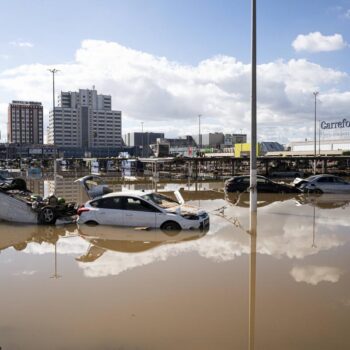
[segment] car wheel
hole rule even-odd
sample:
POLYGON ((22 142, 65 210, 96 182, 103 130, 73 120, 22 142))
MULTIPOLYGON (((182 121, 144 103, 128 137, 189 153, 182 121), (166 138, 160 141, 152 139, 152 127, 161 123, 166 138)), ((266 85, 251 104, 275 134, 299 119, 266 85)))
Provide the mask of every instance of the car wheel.
POLYGON ((56 217, 55 213, 53 209, 49 207, 45 207, 41 209, 39 216, 39 223, 44 224, 54 224, 56 221, 56 217))
POLYGON ((175 235, 181 231, 181 227, 177 222, 171 221, 167 221, 161 225, 161 230, 166 234, 172 236, 170 235, 175 235))
POLYGON ((315 189, 313 192, 313 193, 318 194, 322 194, 323 193, 322 190, 318 189, 315 189))

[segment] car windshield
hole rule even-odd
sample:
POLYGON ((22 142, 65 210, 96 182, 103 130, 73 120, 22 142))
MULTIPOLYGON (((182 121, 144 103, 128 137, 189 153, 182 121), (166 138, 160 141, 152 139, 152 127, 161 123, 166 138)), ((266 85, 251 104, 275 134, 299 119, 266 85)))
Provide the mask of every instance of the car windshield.
POLYGON ((169 208, 174 207, 179 205, 179 203, 175 200, 169 197, 162 195, 158 193, 150 193, 142 196, 142 198, 148 201, 150 201, 160 207, 165 208, 169 208))
POLYGON ((307 178, 306 177, 306 181, 312 182, 310 181, 312 181, 318 177, 318 175, 315 175, 311 176, 307 178))

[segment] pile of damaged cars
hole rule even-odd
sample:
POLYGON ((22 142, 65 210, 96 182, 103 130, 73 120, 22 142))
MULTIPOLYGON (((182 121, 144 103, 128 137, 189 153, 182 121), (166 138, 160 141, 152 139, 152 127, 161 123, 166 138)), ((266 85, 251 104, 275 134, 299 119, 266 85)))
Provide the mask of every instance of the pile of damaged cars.
POLYGON ((45 199, 28 191, 25 179, 17 178, 5 183, 0 183, 0 220, 26 224, 44 224, 51 225, 77 222, 77 224, 123 226, 150 229, 159 228, 163 231, 176 233, 182 230, 193 230, 198 229, 205 231, 209 229, 209 214, 202 209, 185 204, 180 192, 175 192, 175 199, 154 191, 132 191, 114 192, 106 185, 102 181, 100 177, 93 175, 89 175, 76 180, 82 187, 90 200, 79 206, 75 202, 66 203, 64 199, 51 194, 45 199))
POLYGON ((0 209, 0 219, 6 221, 29 224, 44 224, 67 223, 73 222, 77 211, 77 207, 75 203, 65 203, 64 199, 51 195, 44 199, 28 190, 25 180, 20 178, 16 178, 8 182, 0 183, 0 200, 1 204, 0 209))

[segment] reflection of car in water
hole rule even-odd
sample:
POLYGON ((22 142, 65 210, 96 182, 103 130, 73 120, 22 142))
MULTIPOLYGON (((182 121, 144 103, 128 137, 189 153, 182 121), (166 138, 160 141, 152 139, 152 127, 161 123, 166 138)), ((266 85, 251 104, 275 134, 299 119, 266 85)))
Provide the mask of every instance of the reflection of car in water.
POLYGON ((346 193, 350 194, 350 183, 338 176, 325 174, 320 175, 314 175, 309 177, 305 179, 297 178, 293 181, 294 186, 299 188, 302 192, 319 194, 324 193, 346 193))
MULTIPOLYGON (((275 202, 281 202, 285 201, 299 198, 299 194, 289 193, 258 193, 257 200, 257 207, 264 207, 269 205, 275 202)), ((229 203, 235 206, 244 207, 249 208, 250 204, 250 194, 246 192, 241 193, 229 193, 225 198, 229 203)))
POLYGON ((45 199, 35 195, 30 191, 27 188, 25 180, 17 178, 8 183, 0 184, 0 199, 1 203, 0 210, 0 219, 11 222, 37 224, 54 224, 57 220, 61 220, 64 222, 72 222, 72 216, 76 214, 75 203, 65 203, 63 199, 60 199, 54 196, 50 196, 45 199))
POLYGON ((80 226, 78 231, 81 236, 91 244, 86 254, 76 259, 77 260, 83 262, 91 262, 96 260, 107 251, 112 251, 126 253, 138 253, 146 251, 161 245, 170 244, 174 244, 198 239, 202 237, 206 234, 204 231, 194 230, 196 231, 183 231, 179 232, 175 235, 169 235, 168 231, 152 230, 139 230, 121 227, 105 226, 96 231, 96 227, 86 225, 80 226))
POLYGON ((296 199, 298 204, 303 205, 308 204, 317 207, 321 209, 326 209, 345 208, 349 206, 350 202, 350 196, 347 194, 332 194, 310 195, 305 195, 298 196, 296 199))
POLYGON ((92 177, 88 176, 79 180, 87 190, 88 193, 93 199, 89 201, 82 207, 78 209, 78 224, 97 224, 123 226, 130 226, 156 228, 160 228, 164 230, 199 229, 209 229, 209 216, 207 212, 201 209, 183 204, 185 203, 179 192, 175 193, 179 200, 177 201, 161 194, 151 191, 138 191, 116 192, 105 194, 106 190, 105 187, 100 187, 101 193, 87 186, 86 183, 92 177))
MULTIPOLYGON (((283 183, 279 183, 272 181, 265 177, 261 176, 257 176, 257 191, 261 193, 300 193, 299 189, 293 186, 288 185, 283 183)), ((235 176, 225 181, 225 192, 244 192, 248 190, 250 186, 250 176, 235 176)))

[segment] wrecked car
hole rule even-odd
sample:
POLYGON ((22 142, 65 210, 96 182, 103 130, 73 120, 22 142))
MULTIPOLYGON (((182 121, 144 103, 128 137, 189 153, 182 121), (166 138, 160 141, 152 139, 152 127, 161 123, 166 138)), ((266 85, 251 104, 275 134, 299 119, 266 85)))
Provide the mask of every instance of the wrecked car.
POLYGON ((34 194, 30 191, 27 188, 25 180, 19 178, 15 178, 9 183, 4 183, 0 184, 0 200, 1 204, 0 209, 0 220, 20 223, 41 224, 70 223, 73 221, 76 214, 77 207, 75 203, 65 203, 65 200, 52 195, 44 199, 40 196, 34 194))

